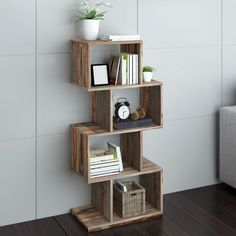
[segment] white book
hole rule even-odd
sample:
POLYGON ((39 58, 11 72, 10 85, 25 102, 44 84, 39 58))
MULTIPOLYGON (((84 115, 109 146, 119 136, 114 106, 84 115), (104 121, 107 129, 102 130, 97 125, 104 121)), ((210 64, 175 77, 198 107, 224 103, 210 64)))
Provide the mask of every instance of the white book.
POLYGON ((116 166, 111 166, 98 168, 92 169, 90 170, 90 174, 94 174, 103 173, 114 171, 119 171, 120 167, 119 169, 119 165, 114 165, 116 166))
POLYGON ((96 150, 91 150, 90 153, 90 163, 99 162, 111 160, 115 159, 114 158, 114 156, 112 154, 108 153, 107 152, 105 149, 94 149, 96 150))
POLYGON ((133 58, 132 54, 127 55, 129 56, 129 84, 133 84, 133 71, 132 73, 133 69, 133 58))
POLYGON ((112 175, 119 174, 119 170, 118 172, 114 172, 102 174, 90 176, 90 178, 96 178, 108 176, 112 175))
POLYGON ((119 164, 119 162, 118 158, 115 158, 111 160, 105 160, 93 162, 91 163, 90 161, 90 167, 96 166, 99 165, 104 165, 104 166, 109 164, 112 165, 116 164, 118 162, 119 164))
POLYGON ((133 54, 133 82, 134 84, 138 84, 138 55, 137 54, 133 54))
POLYGON ((117 160, 118 161, 110 162, 102 163, 94 164, 90 165, 90 169, 94 169, 98 168, 111 166, 115 166, 119 165, 119 161, 117 160))
POLYGON ((108 147, 108 151, 112 154, 113 154, 115 158, 118 158, 120 166, 120 171, 123 171, 123 164, 121 155, 121 151, 119 146, 111 142, 109 142, 107 143, 108 147))
POLYGON ((140 35, 113 35, 107 34, 109 35, 103 35, 101 38, 101 40, 116 41, 124 41, 128 40, 126 41, 133 40, 140 40, 140 35))

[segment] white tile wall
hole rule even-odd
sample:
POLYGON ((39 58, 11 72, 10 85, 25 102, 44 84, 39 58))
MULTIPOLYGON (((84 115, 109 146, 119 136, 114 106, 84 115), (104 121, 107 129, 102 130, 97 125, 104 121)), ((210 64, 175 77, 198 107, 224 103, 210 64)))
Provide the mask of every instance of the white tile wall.
POLYGON ((226 106, 232 105, 236 105, 236 45, 226 46, 225 44, 224 48, 223 61, 223 77, 224 81, 223 86, 223 104, 226 106))
POLYGON ((178 48, 153 50, 146 49, 144 52, 144 63, 153 65, 157 70, 154 75, 155 79, 160 80, 164 82, 164 119, 170 120, 177 119, 216 114, 221 104, 221 72, 220 47, 195 47, 193 48, 178 48))
POLYGON ((234 23, 236 19, 235 11, 236 7, 236 1, 234 0, 223 0, 223 34, 224 44, 236 44, 236 32, 234 29, 234 23))
POLYGON ((34 56, 5 56, 0 58, 0 125, 0 140, 12 139, 13 138, 33 137, 35 134, 35 67, 34 56))
POLYGON ((35 187, 35 139, 22 139, 20 140, 4 141, 0 142, 0 210, 0 226, 3 225, 26 221, 30 220, 35 219, 35 211, 36 207, 35 194, 36 196, 35 187))
POLYGON ((69 54, 54 54, 52 55, 40 55, 38 58, 38 135, 43 135, 63 133, 69 133, 69 124, 74 123, 90 121, 90 111, 91 109, 89 93, 82 89, 71 84, 71 63, 69 54))
POLYGON ((213 184, 216 183, 217 154, 216 150, 217 140, 218 139, 216 130, 218 125, 214 116, 212 117, 206 117, 183 120, 165 122, 163 130, 144 132, 144 156, 152 160, 164 168, 164 190, 166 193, 213 184))
POLYGON ((20 0, 22 1, 14 0, 1 0, 0 5, 0 55, 7 55, 11 54, 15 55, 20 54, 33 54, 35 51, 35 14, 35 1, 31 0, 20 0))
POLYGON ((38 201, 37 205, 38 213, 37 217, 40 218, 69 212, 70 208, 77 207, 82 205, 86 205, 90 203, 90 186, 85 183, 76 173, 71 170, 70 165, 70 157, 71 159, 70 150, 71 150, 70 135, 68 134, 63 134, 61 135, 53 135, 41 137, 38 138, 38 163, 37 167, 38 173, 37 180, 38 178, 37 187, 38 197, 38 201))
POLYGON ((220 35, 221 13, 221 0, 166 0, 159 0, 157 1, 149 0, 139 1, 139 31, 145 43, 144 45, 146 48, 169 47, 183 47, 205 45, 220 44, 220 35))

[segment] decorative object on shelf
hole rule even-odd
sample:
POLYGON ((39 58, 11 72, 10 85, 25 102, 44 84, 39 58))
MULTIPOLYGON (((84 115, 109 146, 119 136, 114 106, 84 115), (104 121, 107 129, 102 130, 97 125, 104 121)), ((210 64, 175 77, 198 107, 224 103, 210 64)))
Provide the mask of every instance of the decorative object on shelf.
POLYGON ((72 18, 73 23, 78 23, 78 26, 79 36, 81 39, 90 40, 95 40, 98 38, 99 28, 99 20, 104 20, 104 18, 106 11, 101 12, 100 9, 102 7, 112 7, 112 5, 108 2, 104 2, 100 0, 95 4, 92 5, 92 1, 88 0, 84 1, 82 1, 80 6, 80 10, 77 10, 77 15, 72 18))
POLYGON ((110 41, 129 41, 140 40, 140 35, 117 35, 105 34, 107 35, 102 35, 101 40, 110 41))
POLYGON ((92 67, 91 68, 92 84, 94 86, 109 85, 109 65, 107 64, 94 64, 90 66, 92 67))
POLYGON ((143 69, 144 82, 151 82, 153 74, 153 73, 156 69, 154 67, 148 66, 144 66, 143 69))
POLYGON ((115 105, 115 115, 117 119, 119 119, 124 120, 128 118, 130 114, 130 104, 125 97, 122 97, 117 99, 117 103, 115 105))
POLYGON ((130 120, 136 121, 134 120, 144 119, 146 116, 146 111, 145 110, 141 105, 136 111, 132 113, 130 117, 132 119, 130 120))
POLYGON ((127 188, 127 192, 122 191, 120 188, 119 189, 115 183, 113 186, 113 190, 114 208, 118 215, 119 215, 123 218, 126 218, 133 217, 141 215, 145 213, 145 190, 142 186, 135 183, 136 182, 130 181, 132 182, 127 182, 123 183, 126 187, 127 188))
POLYGON ((138 114, 139 114, 139 118, 142 119, 146 117, 146 112, 144 108, 145 107, 140 106, 137 110, 138 114))

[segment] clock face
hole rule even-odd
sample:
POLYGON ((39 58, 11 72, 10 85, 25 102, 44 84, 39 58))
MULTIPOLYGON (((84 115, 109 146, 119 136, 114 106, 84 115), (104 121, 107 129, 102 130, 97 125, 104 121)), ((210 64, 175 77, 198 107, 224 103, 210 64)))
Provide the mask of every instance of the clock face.
POLYGON ((129 117, 130 111, 128 107, 124 105, 120 107, 118 111, 118 115, 120 119, 127 119, 129 117))

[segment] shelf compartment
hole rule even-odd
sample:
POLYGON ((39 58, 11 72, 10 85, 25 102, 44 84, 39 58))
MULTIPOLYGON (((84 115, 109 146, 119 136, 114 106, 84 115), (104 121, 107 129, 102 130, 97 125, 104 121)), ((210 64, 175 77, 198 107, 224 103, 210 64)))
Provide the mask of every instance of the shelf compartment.
POLYGON ((153 123, 157 125, 158 126, 163 126, 163 113, 162 109, 163 91, 163 86, 161 85, 159 86, 146 87, 140 88, 140 103, 147 113, 147 116, 152 118, 153 123))
POLYGON ((163 194, 162 190, 163 182, 163 171, 158 171, 160 172, 155 172, 147 174, 140 175, 139 177, 139 181, 140 185, 144 187, 146 191, 146 201, 148 202, 160 212, 163 212, 163 194))
MULTIPOLYGON (((71 166, 73 170, 77 173, 88 183, 99 182, 103 182, 99 179, 107 179, 112 178, 112 176, 101 177, 91 178, 89 172, 90 174, 90 154, 92 139, 94 136, 87 135, 83 132, 89 132, 82 126, 80 129, 73 127, 71 128, 72 144, 72 155, 71 166)), ((143 158, 143 148, 142 146, 143 134, 140 130, 139 132, 135 132, 122 134, 118 134, 119 136, 119 144, 121 151, 122 160, 125 168, 131 168, 137 171, 142 171, 143 165, 142 156, 143 158)), ((110 137, 117 134, 110 133, 110 137)), ((108 139, 106 142, 109 141, 109 136, 108 139)))
POLYGON ((113 215, 113 221, 110 222, 98 211, 96 209, 93 205, 89 205, 84 207, 79 208, 75 208, 71 210, 71 214, 80 222, 81 222, 83 226, 85 226, 89 232, 98 231, 100 230, 118 226, 126 224, 130 224, 135 223, 157 217, 162 215, 162 212, 158 211, 157 209, 147 202, 146 205, 146 210, 145 214, 138 216, 126 219, 122 218, 114 212, 113 215))
POLYGON ((91 47, 96 46, 107 46, 120 45, 120 52, 125 53, 134 53, 139 55, 139 84, 142 84, 143 78, 142 68, 143 66, 143 43, 141 40, 127 41, 118 41, 114 42, 97 40, 93 41, 90 41, 78 39, 73 39, 71 47, 72 55, 72 83, 76 84, 88 90, 92 88, 91 77, 91 47))

